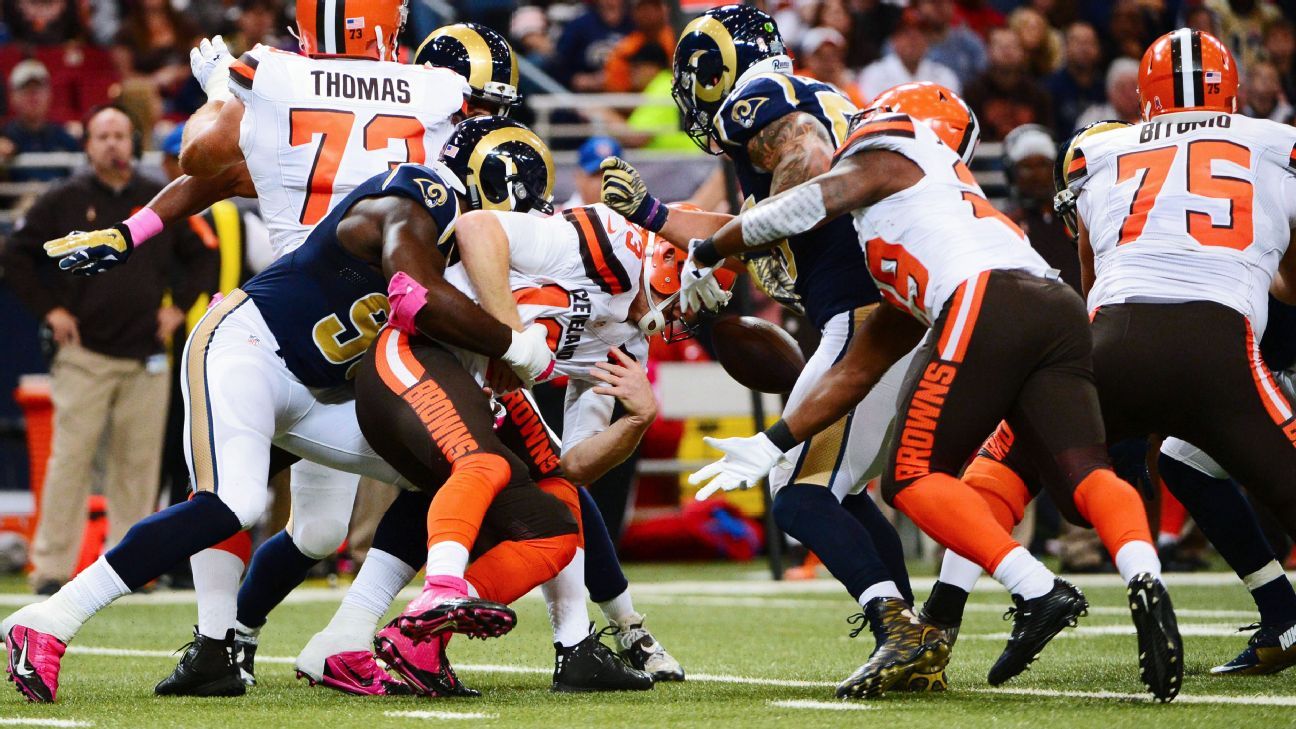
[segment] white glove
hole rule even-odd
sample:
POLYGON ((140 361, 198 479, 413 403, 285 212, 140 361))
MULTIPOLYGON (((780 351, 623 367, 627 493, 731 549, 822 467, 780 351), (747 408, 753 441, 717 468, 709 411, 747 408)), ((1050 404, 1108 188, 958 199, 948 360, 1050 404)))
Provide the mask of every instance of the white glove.
POLYGON ((783 459, 783 454, 763 432, 750 437, 717 439, 709 437, 704 438, 705 444, 726 453, 723 458, 704 467, 688 477, 688 482, 695 486, 708 481, 696 494, 696 500, 704 501, 719 490, 727 491, 749 488, 768 476, 769 472, 783 459))
POLYGON ((552 376, 556 362, 554 353, 549 349, 547 342, 547 329, 541 324, 533 324, 522 332, 513 332, 510 346, 501 358, 528 387, 548 379, 552 376))
POLYGON ((728 302, 730 294, 724 290, 714 276, 714 266, 699 267, 693 257, 694 251, 703 239, 694 239, 690 241, 689 254, 681 269, 680 275, 681 283, 680 295, 681 311, 685 313, 695 310, 717 311, 728 302))
POLYGON ((211 40, 203 39, 198 46, 190 50, 190 64, 193 75, 197 79, 210 101, 228 101, 233 97, 229 89, 229 68, 234 60, 229 51, 221 35, 216 35, 211 40))

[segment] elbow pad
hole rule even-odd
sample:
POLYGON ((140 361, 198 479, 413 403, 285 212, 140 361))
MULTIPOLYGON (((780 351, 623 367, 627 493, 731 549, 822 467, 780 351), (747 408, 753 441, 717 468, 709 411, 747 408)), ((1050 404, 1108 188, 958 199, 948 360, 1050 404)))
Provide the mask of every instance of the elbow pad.
POLYGON ((389 315, 389 325, 398 331, 410 334, 417 334, 415 319, 418 312, 426 305, 427 289, 412 278, 403 272, 397 272, 390 281, 388 291, 389 315))
POLYGON ((779 196, 762 202, 744 213, 742 217, 742 230, 743 242, 746 247, 757 247, 811 230, 827 216, 820 184, 809 183, 798 186, 779 196))

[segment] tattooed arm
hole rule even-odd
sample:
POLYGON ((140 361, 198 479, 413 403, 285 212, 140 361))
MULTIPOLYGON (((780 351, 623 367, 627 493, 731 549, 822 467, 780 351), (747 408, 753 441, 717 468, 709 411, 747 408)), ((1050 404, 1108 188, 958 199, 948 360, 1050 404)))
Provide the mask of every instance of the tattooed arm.
POLYGON ((829 170, 834 150, 833 144, 828 132, 821 123, 812 116, 803 112, 795 112, 784 116, 765 127, 747 143, 747 151, 752 162, 759 168, 770 172, 773 177, 769 194, 774 195, 804 182, 829 170))

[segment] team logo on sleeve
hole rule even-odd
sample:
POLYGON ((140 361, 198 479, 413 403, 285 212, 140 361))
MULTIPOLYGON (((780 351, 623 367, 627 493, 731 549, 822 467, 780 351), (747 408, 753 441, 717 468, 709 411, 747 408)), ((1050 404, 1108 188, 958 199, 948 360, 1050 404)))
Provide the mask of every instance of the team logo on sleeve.
POLYGON ((446 187, 442 184, 428 178, 414 178, 414 182, 418 185, 423 194, 425 204, 430 208, 435 208, 445 203, 448 198, 448 193, 446 187))
POLYGON ((754 125, 758 111, 769 99, 765 97, 756 97, 749 99, 743 99, 736 102, 733 106, 731 116, 732 120, 744 128, 749 129, 754 125))

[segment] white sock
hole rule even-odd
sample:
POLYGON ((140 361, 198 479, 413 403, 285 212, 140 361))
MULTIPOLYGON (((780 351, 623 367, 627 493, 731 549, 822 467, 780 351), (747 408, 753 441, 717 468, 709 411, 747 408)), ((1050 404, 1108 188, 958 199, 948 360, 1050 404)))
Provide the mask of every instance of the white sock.
POLYGON ((191 556, 190 561, 198 607, 198 631, 201 635, 220 640, 224 639, 228 631, 234 628, 237 614, 237 598, 241 577, 245 566, 242 559, 225 550, 209 548, 191 556))
POLYGON ((30 607, 41 619, 34 621, 41 623, 30 626, 40 631, 50 633, 65 642, 69 641, 89 618, 119 597, 131 592, 102 555, 95 562, 80 573, 47 600, 30 607))
POLYGON ((1161 577, 1161 565, 1155 547, 1149 542, 1139 540, 1128 542, 1119 549, 1113 558, 1123 581, 1128 582, 1140 573, 1149 573, 1159 581, 1161 577))
POLYGON ((1247 590, 1252 592, 1261 587, 1276 579, 1285 578, 1285 573, 1281 565, 1276 560, 1272 560, 1258 570, 1242 577, 1247 590))
POLYGON ((630 625, 642 622, 643 616, 636 612, 631 597, 629 588, 610 600, 598 603, 601 610, 610 623, 630 625))
POLYGON ((344 597, 341 605, 330 626, 341 618, 345 625, 352 625, 356 619, 367 621, 368 628, 364 631, 372 633, 381 619, 390 608, 398 592, 409 583, 416 573, 414 569, 398 558, 381 550, 371 548, 362 566, 344 597))
POLYGON ((939 573, 939 581, 970 593, 983 572, 980 566, 953 551, 946 549, 939 573))
POLYGON ((1159 532, 1157 538, 1157 543, 1158 547, 1165 547, 1172 546, 1178 542, 1178 534, 1169 532, 1159 532))
POLYGON ((554 642, 564 647, 574 646, 589 636, 590 624, 584 582, 585 553, 583 549, 578 548, 571 562, 549 581, 542 585, 542 592, 546 601, 554 633, 554 642))
POLYGON ((462 578, 466 569, 469 558, 469 550, 457 542, 451 541, 442 541, 431 545, 428 550, 428 557, 426 573, 430 576, 441 575, 452 576, 462 578))
POLYGON ((1024 548, 1019 546, 1010 551, 1002 560, 994 572, 994 577, 1012 593, 1026 599, 1032 599, 1048 593, 1053 587, 1055 576, 1040 561, 1035 558, 1024 548))
POLYGON ((897 586, 893 581, 883 581, 872 585, 865 590, 860 596, 858 601, 862 608, 872 600, 879 597, 896 598, 903 598, 897 586))

